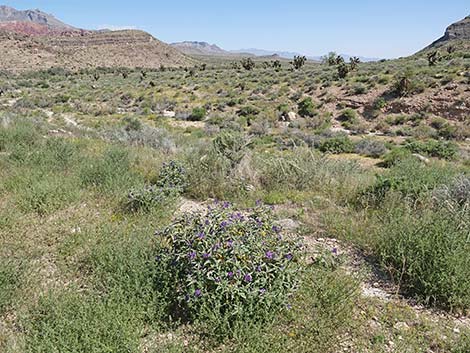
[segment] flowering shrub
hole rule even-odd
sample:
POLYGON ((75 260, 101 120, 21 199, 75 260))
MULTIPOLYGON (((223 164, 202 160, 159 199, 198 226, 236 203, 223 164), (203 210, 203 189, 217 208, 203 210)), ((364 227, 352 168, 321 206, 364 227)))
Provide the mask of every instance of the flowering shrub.
POLYGON ((166 267, 174 286, 171 301, 185 319, 208 324, 219 334, 226 335, 244 322, 264 322, 288 304, 289 297, 297 287, 299 266, 298 265, 300 245, 293 240, 283 238, 280 227, 274 224, 270 209, 258 206, 247 214, 235 211, 228 203, 218 203, 204 215, 187 214, 157 234, 160 240, 157 255, 158 266, 166 267))

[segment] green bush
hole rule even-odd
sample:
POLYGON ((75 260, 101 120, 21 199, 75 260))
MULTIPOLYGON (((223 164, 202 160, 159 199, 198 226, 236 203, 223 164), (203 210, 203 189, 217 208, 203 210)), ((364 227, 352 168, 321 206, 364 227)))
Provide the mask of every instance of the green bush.
POLYGON ((394 192, 399 194, 403 197, 412 200, 416 200, 421 196, 430 192, 439 185, 445 184, 453 178, 456 172, 451 168, 434 164, 427 165, 414 158, 410 158, 398 162, 391 167, 387 172, 376 176, 376 182, 361 194, 369 201, 376 204, 380 204, 389 192, 394 192))
POLYGON ((298 112, 300 116, 305 117, 313 117, 316 113, 315 109, 316 109, 315 105, 312 100, 312 98, 308 97, 299 102, 298 107, 298 112))
POLYGON ((454 159, 458 152, 458 146, 454 143, 449 141, 431 140, 426 141, 410 141, 405 144, 405 148, 409 150, 414 153, 418 153, 427 155, 432 157, 436 157, 444 159, 454 159))
POLYGON ((271 213, 268 208, 258 207, 249 213, 236 212, 227 202, 210 208, 206 215, 186 215, 157 234, 161 244, 156 253, 158 261, 157 266, 166 268, 171 277, 173 288, 169 299, 183 318, 206 326, 218 336, 229 336, 240 327, 248 323, 258 323, 271 320, 286 304, 297 286, 298 276, 299 245, 290 240, 283 239, 280 233, 281 229, 274 224, 271 213))
POLYGON ((325 139, 321 142, 320 142, 318 147, 320 151, 335 154, 346 153, 350 153, 354 151, 354 144, 347 135, 337 136, 325 139))
POLYGON ((470 226, 468 222, 468 211, 459 209, 449 210, 440 208, 425 210, 416 213, 409 210, 395 210, 388 216, 379 234, 380 240, 379 245, 380 257, 383 265, 389 272, 392 278, 408 296, 412 296, 427 304, 436 305, 452 309, 470 309, 470 261, 468 256, 470 249, 468 238, 470 231, 470 226))
POLYGON ((207 113, 206 109, 202 107, 198 107, 193 109, 191 114, 188 119, 188 120, 193 121, 203 121, 205 118, 207 113))
POLYGON ((186 171, 182 164, 176 161, 171 161, 167 163, 164 163, 160 172, 159 176, 154 185, 148 185, 139 188, 135 188, 130 191, 124 204, 124 208, 129 211, 136 211, 141 210, 147 212, 153 209, 167 207, 187 189, 187 178, 186 171))

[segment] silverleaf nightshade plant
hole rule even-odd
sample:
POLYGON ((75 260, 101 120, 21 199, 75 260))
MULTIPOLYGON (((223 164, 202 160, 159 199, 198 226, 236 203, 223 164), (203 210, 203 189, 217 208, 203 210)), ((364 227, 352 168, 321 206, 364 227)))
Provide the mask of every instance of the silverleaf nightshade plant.
POLYGON ((291 236, 287 237, 282 235, 282 229, 275 225, 271 209, 260 204, 246 212, 238 212, 228 203, 217 203, 209 208, 205 214, 186 214, 164 229, 156 233, 157 243, 156 265, 169 276, 173 287, 169 292, 172 297, 168 299, 171 307, 175 309, 172 315, 180 315, 179 319, 195 322, 208 326, 216 335, 223 336, 231 335, 237 328, 247 323, 261 323, 271 320, 282 310, 288 306, 289 300, 298 286, 302 244, 291 236))

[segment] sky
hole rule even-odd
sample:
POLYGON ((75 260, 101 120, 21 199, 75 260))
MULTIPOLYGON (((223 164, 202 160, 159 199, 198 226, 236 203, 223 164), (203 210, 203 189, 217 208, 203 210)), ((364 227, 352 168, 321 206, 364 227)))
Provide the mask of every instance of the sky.
POLYGON ((11 6, 20 9, 38 9, 53 14, 62 21, 80 28, 95 29, 106 27, 116 29, 123 27, 141 29, 149 32, 157 38, 168 43, 189 40, 214 43, 227 50, 250 48, 297 52, 314 56, 332 52, 376 58, 392 58, 409 55, 423 48, 444 34, 446 27, 470 14, 470 0, 321 0, 191 0, 132 0, 0 0, 0 4, 11 6))

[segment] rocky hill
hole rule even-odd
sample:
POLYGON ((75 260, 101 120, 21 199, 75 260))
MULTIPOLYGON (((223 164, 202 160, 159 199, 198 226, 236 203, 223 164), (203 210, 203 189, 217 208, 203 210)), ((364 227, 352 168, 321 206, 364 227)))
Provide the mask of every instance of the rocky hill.
POLYGON ((222 56, 226 56, 231 55, 231 53, 222 49, 214 44, 210 44, 206 42, 190 41, 183 41, 185 42, 172 43, 171 46, 188 55, 199 55, 222 56))
POLYGON ((174 48, 158 40, 146 32, 134 30, 112 31, 97 31, 78 29, 68 25, 38 10, 19 11, 2 5, 0 9, 0 70, 11 71, 23 71, 63 67, 75 70, 83 68, 104 67, 129 67, 158 68, 162 65, 171 67, 191 65, 193 61, 174 48))
POLYGON ((446 30, 444 36, 439 39, 430 45, 429 49, 430 48, 441 46, 446 44, 451 41, 470 41, 470 15, 460 21, 450 25, 446 30))
POLYGON ((0 6, 0 23, 3 27, 7 27, 7 24, 10 24, 14 27, 15 24, 21 23, 30 24, 44 26, 51 30, 62 31, 73 30, 77 29, 74 27, 64 23, 57 19, 52 15, 43 12, 39 10, 26 10, 22 11, 6 6, 0 6))

